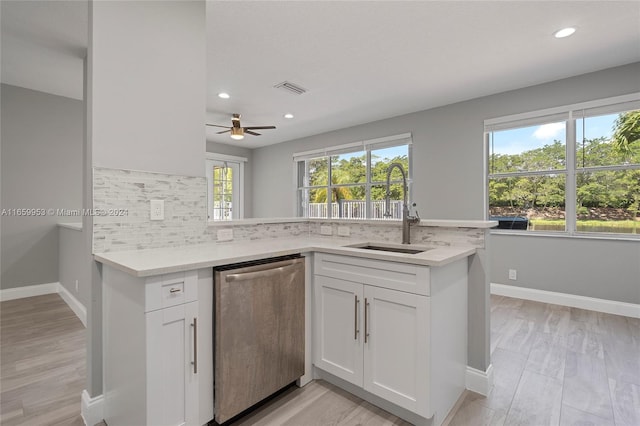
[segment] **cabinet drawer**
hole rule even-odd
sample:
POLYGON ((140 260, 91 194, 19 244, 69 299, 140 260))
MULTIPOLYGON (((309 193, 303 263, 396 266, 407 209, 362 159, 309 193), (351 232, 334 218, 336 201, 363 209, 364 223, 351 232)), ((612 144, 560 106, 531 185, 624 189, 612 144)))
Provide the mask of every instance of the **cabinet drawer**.
POLYGON ((386 288, 422 295, 430 295, 430 267, 387 261, 376 260, 340 255, 317 253, 314 256, 314 274, 386 288))
POLYGON ((147 279, 145 287, 145 312, 148 312, 197 300, 197 271, 182 272, 151 277, 147 279))

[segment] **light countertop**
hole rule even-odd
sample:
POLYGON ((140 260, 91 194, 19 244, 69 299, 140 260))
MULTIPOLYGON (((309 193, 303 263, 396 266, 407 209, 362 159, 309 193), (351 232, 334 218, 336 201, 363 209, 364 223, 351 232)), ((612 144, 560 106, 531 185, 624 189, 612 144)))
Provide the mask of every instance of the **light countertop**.
MULTIPOLYGON (((362 224, 387 225, 393 225, 402 226, 402 220, 393 220, 387 219, 383 220, 374 220, 334 219, 311 218, 287 217, 280 217, 278 218, 254 218, 226 221, 212 221, 208 222, 208 226, 217 227, 226 227, 248 225, 283 223, 303 223, 305 222, 314 223, 362 224)), ((498 221, 492 220, 460 220, 422 219, 414 226, 431 227, 452 227, 471 228, 486 229, 498 226, 498 221)))
POLYGON ((406 247, 417 249, 425 248, 429 250, 416 254, 409 254, 369 250, 347 246, 361 244, 375 244, 375 241, 361 241, 342 238, 321 237, 309 238, 300 237, 287 239, 266 239, 250 241, 223 243, 212 243, 177 247, 141 250, 100 253, 94 255, 95 260, 138 277, 143 277, 210 267, 299 253, 316 252, 330 253, 428 266, 441 266, 469 256, 476 252, 475 247, 449 246, 439 246, 432 248, 413 244, 405 246, 383 242, 378 245, 406 247))

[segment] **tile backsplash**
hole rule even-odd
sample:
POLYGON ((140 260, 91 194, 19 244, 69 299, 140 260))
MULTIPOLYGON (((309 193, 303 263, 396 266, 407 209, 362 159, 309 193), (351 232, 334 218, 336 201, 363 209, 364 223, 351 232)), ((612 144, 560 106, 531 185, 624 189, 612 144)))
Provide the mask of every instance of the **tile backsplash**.
MULTIPOLYGON (((486 229, 470 228, 426 226, 411 226, 411 243, 432 246, 470 246, 478 248, 484 247, 485 233, 486 229)), ((337 227, 349 227, 349 238, 361 240, 383 241, 393 243, 401 243, 402 238, 400 221, 392 224, 382 222, 374 224, 348 223, 341 221, 337 223, 333 222, 328 222, 313 221, 310 225, 310 236, 321 236, 320 230, 321 226, 332 226, 332 235, 338 235, 337 227)))
POLYGON ((101 168, 94 168, 93 191, 94 210, 106 212, 104 216, 94 216, 93 243, 94 253, 103 252, 166 247, 206 242, 207 213, 206 178, 172 175, 157 173, 101 168), (150 221, 150 200, 164 200, 164 221, 150 221))
MULTIPOLYGON (((274 223, 265 222, 220 224, 209 226, 207 220, 207 182, 205 177, 195 177, 95 167, 93 171, 93 210, 106 214, 94 216, 93 253, 172 247, 211 242, 216 242, 218 230, 233 229, 233 241, 245 241, 306 236, 320 236, 320 226, 331 226, 333 236, 338 235, 338 228, 349 227, 350 239, 395 242, 401 242, 401 223, 352 223, 311 220, 279 220, 274 223), (150 221, 150 200, 164 200, 164 220, 150 221)), ((487 229, 429 226, 415 226, 411 228, 411 243, 435 246, 472 246, 478 248, 483 248, 487 229)))

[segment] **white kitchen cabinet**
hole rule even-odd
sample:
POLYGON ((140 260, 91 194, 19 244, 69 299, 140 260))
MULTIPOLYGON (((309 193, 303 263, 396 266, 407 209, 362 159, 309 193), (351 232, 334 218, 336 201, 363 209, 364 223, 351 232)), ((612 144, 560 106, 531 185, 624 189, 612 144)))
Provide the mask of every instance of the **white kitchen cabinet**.
POLYGON ((420 385, 427 380, 425 359, 427 359, 427 334, 422 331, 427 318, 428 304, 427 297, 316 275, 315 280, 316 322, 315 334, 317 355, 315 365, 336 376, 400 406, 426 416, 426 387, 420 385))
POLYGON ((147 343, 148 354, 147 359, 147 425, 197 425, 198 378, 197 373, 197 325, 198 315, 197 302, 190 302, 146 313, 147 343))
POLYGON ((203 425, 213 418, 212 312, 212 270, 189 271, 145 278, 137 278, 105 265, 103 269, 104 395, 104 418, 109 426, 124 425, 203 425))
MULTIPOLYGON (((417 415, 427 423, 440 425, 465 388, 466 359, 467 263, 466 259, 438 268, 328 254, 314 254, 314 363, 315 367, 362 389, 364 398, 371 394, 417 415)), ((415 417, 406 419, 415 423, 415 417)))
POLYGON ((425 331, 429 307, 427 297, 383 288, 365 285, 364 290, 366 325, 364 331, 364 369, 363 386, 365 390, 418 414, 426 416, 429 410, 429 403, 427 392, 428 387, 424 385, 428 379, 427 369, 428 363, 428 335, 425 331))
POLYGON ((361 386, 363 379, 363 370, 361 330, 362 321, 361 308, 363 301, 363 284, 316 275, 314 279, 315 321, 314 331, 316 354, 314 361, 315 365, 347 381, 361 386))

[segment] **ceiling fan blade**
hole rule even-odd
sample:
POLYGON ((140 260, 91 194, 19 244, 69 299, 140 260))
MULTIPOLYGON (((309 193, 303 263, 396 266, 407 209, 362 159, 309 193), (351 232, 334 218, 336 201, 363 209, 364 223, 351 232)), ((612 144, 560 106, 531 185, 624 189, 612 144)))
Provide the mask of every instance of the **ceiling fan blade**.
POLYGON ((220 125, 210 124, 206 123, 206 126, 218 127, 225 128, 229 129, 230 127, 231 126, 226 126, 220 125))
POLYGON ((230 129, 228 130, 217 132, 215 133, 217 134, 222 134, 230 132, 231 131, 230 129))
POLYGON ((260 134, 252 131, 251 130, 247 130, 247 128, 245 128, 244 131, 245 133, 257 136, 261 135, 260 134))
POLYGON ((250 129, 276 129, 276 127, 274 126, 250 126, 248 127, 244 127, 245 130, 250 129))

